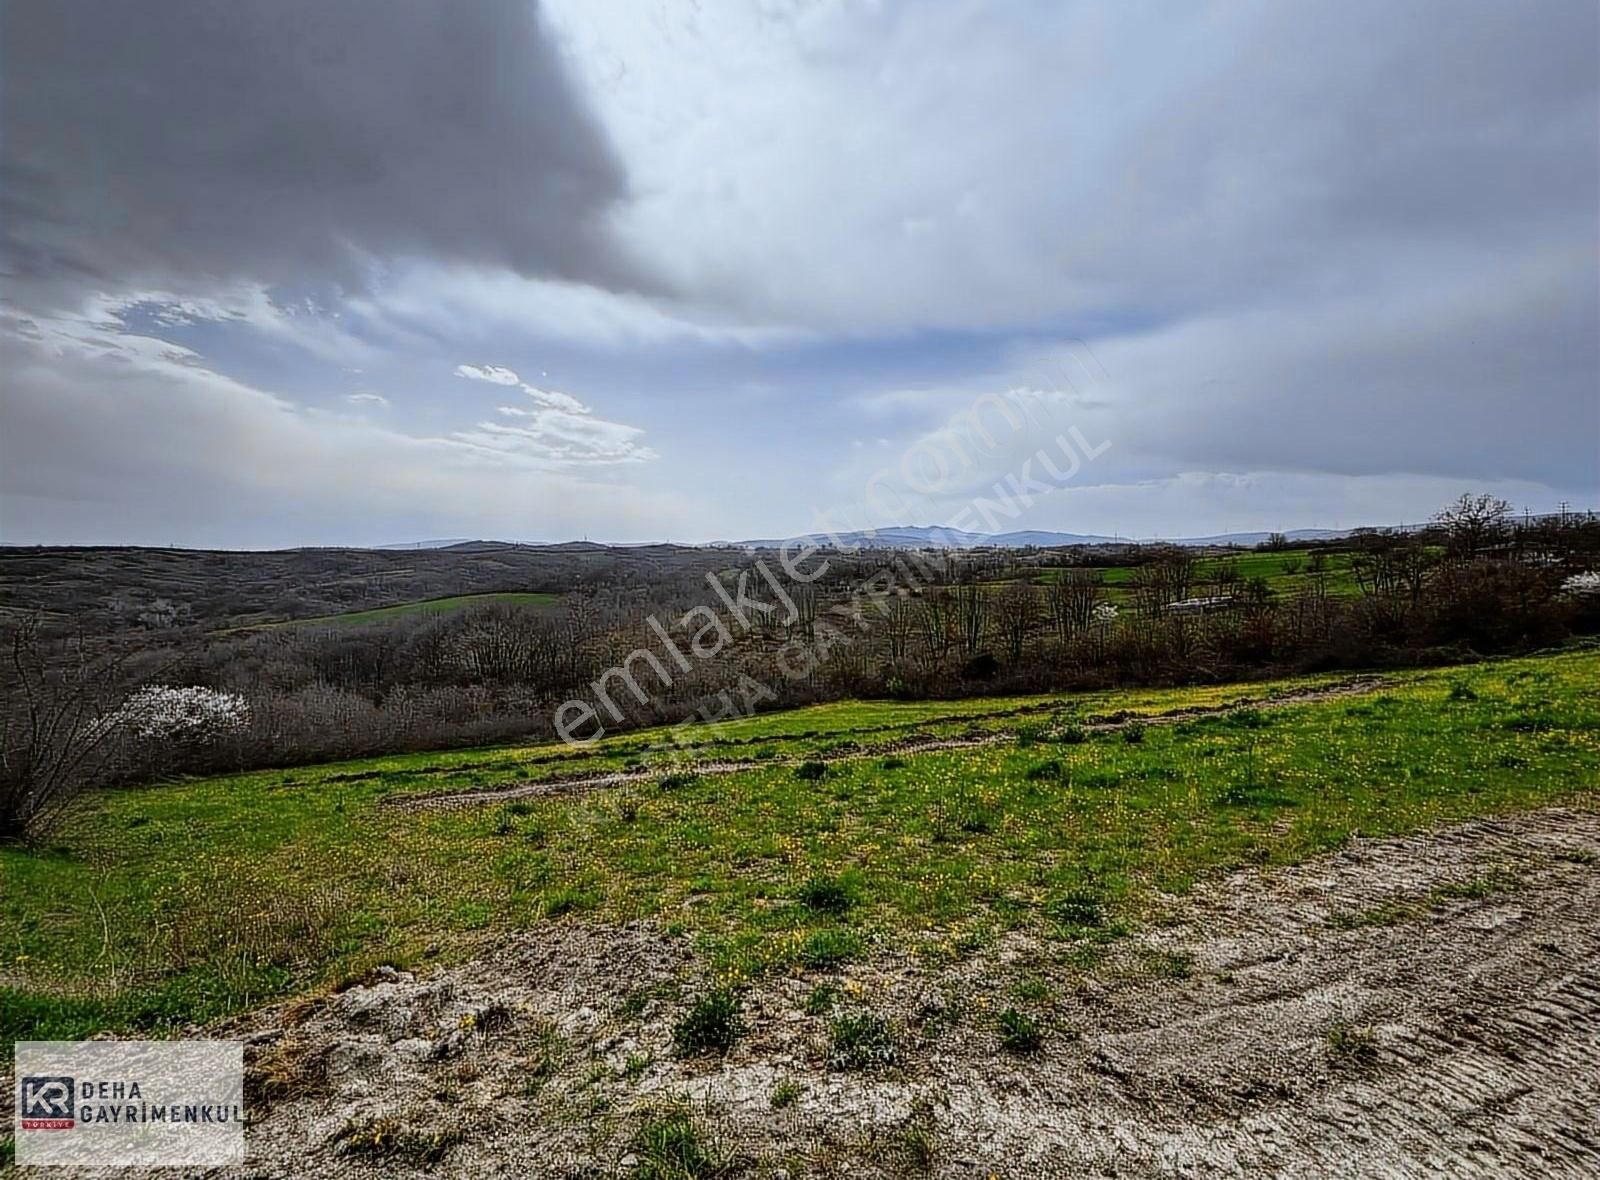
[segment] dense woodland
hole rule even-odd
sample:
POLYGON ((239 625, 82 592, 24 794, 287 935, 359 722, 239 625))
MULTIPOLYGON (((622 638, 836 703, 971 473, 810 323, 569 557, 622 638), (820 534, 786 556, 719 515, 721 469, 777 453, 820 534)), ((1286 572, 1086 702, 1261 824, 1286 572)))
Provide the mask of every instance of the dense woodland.
POLYGON ((1369 531, 1293 549, 1279 537, 1250 552, 1156 546, 1047 550, 753 552, 669 547, 463 545, 460 549, 232 554, 117 550, 4 550, 7 677, 0 835, 17 839, 88 783, 555 735, 555 710, 566 699, 597 703, 597 679, 613 712, 594 707, 607 731, 861 695, 910 698, 1242 679, 1299 671, 1456 661, 1547 646, 1600 629, 1600 522, 1591 516, 1523 520, 1489 497, 1465 497, 1423 531, 1369 531), (497 602, 353 621, 323 615, 436 595, 540 590, 554 597, 537 605, 497 602))

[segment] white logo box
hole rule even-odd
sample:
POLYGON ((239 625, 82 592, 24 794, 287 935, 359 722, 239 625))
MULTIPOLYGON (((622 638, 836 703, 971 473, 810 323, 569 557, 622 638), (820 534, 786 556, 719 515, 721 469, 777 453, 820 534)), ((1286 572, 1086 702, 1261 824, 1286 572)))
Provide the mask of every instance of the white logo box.
POLYGON ((244 1162, 243 1044, 229 1041, 111 1041, 35 1042, 15 1043, 16 1101, 14 1120, 16 1163, 21 1166, 210 1166, 244 1162))

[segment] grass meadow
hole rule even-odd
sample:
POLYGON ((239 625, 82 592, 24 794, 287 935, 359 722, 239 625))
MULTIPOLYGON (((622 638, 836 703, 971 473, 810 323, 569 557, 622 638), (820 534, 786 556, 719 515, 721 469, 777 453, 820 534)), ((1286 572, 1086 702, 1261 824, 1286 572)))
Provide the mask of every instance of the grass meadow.
POLYGON ((817 970, 882 949, 955 960, 1011 929, 1033 931, 1087 969, 1100 948, 1202 878, 1246 866, 1291 863, 1333 850, 1357 835, 1383 836, 1484 814, 1550 804, 1600 806, 1600 653, 1585 651, 1394 675, 1371 693, 1095 732, 1096 720, 1216 707, 1320 681, 950 702, 844 702, 695 729, 685 744, 660 731, 620 735, 581 753, 550 746, 469 750, 191 780, 88 796, 44 847, 0 850, 0 1039, 74 1038, 105 1028, 163 1034, 274 998, 333 985, 383 962, 412 966, 466 956, 485 939, 555 921, 651 919, 690 938, 720 981, 735 984, 765 972, 817 970), (593 769, 638 770, 645 776, 613 787, 446 810, 407 809, 407 796, 491 788, 593 769), (923 735, 995 739, 981 745, 862 757, 862 748, 923 735), (694 774, 694 761, 752 760, 736 773, 694 774))
POLYGON ((559 601, 559 595, 545 592, 519 592, 492 592, 427 599, 375 608, 289 620, 260 626, 358 625, 420 615, 446 614, 469 608, 496 605, 535 607, 549 606, 559 601))
MULTIPOLYGON (((1195 563, 1195 591, 1197 595, 1206 593, 1205 585, 1220 566, 1231 566, 1244 581, 1262 578, 1274 593, 1287 596, 1310 589, 1320 581, 1328 595, 1344 597, 1356 595, 1361 591, 1353 572, 1353 555, 1347 552, 1323 551, 1323 567, 1320 572, 1313 569, 1311 559, 1316 550, 1302 548, 1277 551, 1244 551, 1224 557, 1199 558, 1195 563)), ((1111 566, 1097 569, 1109 601, 1118 605, 1132 602, 1137 566, 1111 566)), ((1034 580, 1042 583, 1058 581, 1065 570, 1058 567, 1041 571, 1034 580)))

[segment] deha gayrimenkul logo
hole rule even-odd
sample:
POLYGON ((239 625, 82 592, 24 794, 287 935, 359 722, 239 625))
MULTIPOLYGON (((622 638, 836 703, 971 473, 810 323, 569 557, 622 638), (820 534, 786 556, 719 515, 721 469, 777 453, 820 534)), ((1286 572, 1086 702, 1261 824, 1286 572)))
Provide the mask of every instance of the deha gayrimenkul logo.
POLYGON ((21 1095, 21 1129, 26 1130, 71 1130, 75 1125, 75 1082, 71 1076, 31 1076, 22 1078, 21 1095))

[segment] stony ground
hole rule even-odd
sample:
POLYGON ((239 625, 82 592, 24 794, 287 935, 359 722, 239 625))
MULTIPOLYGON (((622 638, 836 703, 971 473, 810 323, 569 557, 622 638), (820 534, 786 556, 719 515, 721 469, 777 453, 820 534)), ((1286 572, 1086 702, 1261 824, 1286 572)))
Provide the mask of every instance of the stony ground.
POLYGON ((765 981, 742 996, 746 1034, 725 1057, 682 1058, 673 1050, 673 1025, 705 980, 689 949, 650 926, 616 929, 561 922, 461 966, 423 976, 387 971, 336 994, 265 1011, 210 1034, 248 1037, 256 1120, 249 1134, 253 1163, 238 1176, 668 1176, 637 1129, 671 1111, 688 1111, 712 1160, 696 1176, 1595 1177, 1600 1161, 1600 815, 1550 810, 1385 843, 1358 843, 1328 859, 1292 869, 1241 873, 1172 903, 1165 921, 1117 941, 1091 966, 1072 945, 1015 939, 942 967, 929 954, 876 958, 835 972, 765 981), (853 1011, 882 1015, 893 1033, 892 1062, 830 1069, 830 1021, 853 1011), (1035 1015, 1044 1033, 1036 1053, 1003 1051, 995 1017, 1006 1006, 1035 1015), (839 987, 829 1011, 811 994, 818 981, 839 987))

